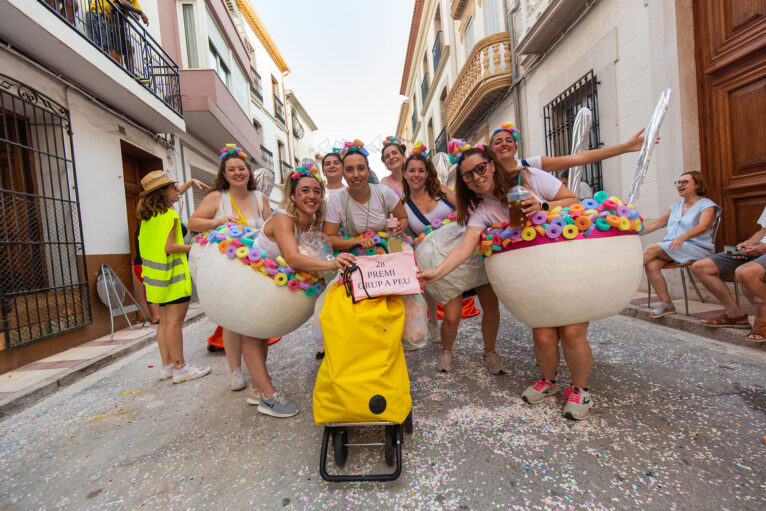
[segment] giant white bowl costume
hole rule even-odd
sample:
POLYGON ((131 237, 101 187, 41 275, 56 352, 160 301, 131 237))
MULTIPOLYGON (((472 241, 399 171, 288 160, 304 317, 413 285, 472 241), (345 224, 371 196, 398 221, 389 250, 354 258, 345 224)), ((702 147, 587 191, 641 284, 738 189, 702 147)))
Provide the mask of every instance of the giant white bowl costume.
POLYGON ((492 255, 484 260, 490 283, 502 304, 521 321, 534 328, 559 326, 596 320, 617 314, 627 306, 639 286, 642 270, 642 248, 638 235, 621 236, 573 240, 529 246, 492 255))
POLYGON ((200 304, 211 321, 227 329, 247 336, 264 339, 282 336, 295 330, 311 317, 319 292, 310 297, 300 290, 292 290, 285 286, 278 286, 273 279, 256 271, 236 258, 232 259, 221 253, 215 243, 202 244, 194 243, 189 256, 190 270, 196 286, 200 304))

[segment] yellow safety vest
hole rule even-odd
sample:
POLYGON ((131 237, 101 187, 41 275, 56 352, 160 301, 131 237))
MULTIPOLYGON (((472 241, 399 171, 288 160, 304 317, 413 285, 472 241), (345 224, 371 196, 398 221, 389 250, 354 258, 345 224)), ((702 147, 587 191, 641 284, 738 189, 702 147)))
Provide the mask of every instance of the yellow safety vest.
POLYGON ((164 303, 176 300, 191 295, 191 281, 186 254, 166 254, 165 249, 166 241, 175 221, 178 220, 178 225, 175 231, 175 244, 184 244, 180 226, 180 218, 174 210, 169 209, 165 212, 154 216, 148 220, 142 220, 138 240, 142 263, 142 273, 146 290, 147 300, 154 303, 164 303))

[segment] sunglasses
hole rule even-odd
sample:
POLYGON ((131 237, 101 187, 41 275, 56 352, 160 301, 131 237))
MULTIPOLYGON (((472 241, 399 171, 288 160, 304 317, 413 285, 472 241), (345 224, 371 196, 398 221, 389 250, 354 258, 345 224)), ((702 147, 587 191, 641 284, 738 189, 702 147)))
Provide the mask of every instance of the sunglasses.
POLYGON ((472 170, 468 170, 462 173, 462 178, 464 182, 469 183, 474 180, 474 174, 479 175, 484 175, 487 169, 490 162, 484 162, 476 165, 472 170))

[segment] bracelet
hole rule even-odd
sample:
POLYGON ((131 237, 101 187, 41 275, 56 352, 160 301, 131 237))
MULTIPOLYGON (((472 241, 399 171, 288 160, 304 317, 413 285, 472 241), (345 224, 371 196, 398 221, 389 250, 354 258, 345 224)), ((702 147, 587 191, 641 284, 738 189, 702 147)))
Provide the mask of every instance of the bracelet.
POLYGON ((550 204, 547 202, 544 202, 540 203, 541 210, 545 211, 549 211, 550 207, 550 204))

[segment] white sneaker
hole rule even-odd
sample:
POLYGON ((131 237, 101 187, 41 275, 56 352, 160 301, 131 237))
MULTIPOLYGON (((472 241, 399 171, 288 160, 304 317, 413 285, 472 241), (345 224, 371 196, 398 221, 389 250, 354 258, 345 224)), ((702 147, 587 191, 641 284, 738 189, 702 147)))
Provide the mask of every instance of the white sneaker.
POLYGON ((428 324, 428 332, 429 338, 431 343, 438 344, 442 343, 441 337, 440 326, 437 322, 436 326, 429 321, 428 324))
POLYGON ((261 390, 259 388, 255 388, 251 387, 246 398, 246 402, 251 405, 259 405, 261 400, 262 394, 261 390))
POLYGON ((163 381, 169 379, 173 376, 173 372, 174 368, 173 364, 170 364, 165 366, 161 366, 159 373, 158 380, 163 381))
POLYGON ((244 377, 241 372, 241 368, 237 368, 236 370, 232 371, 231 375, 230 386, 230 390, 234 391, 238 391, 244 389, 247 385, 244 377))
POLYGON ((190 363, 187 363, 180 369, 173 371, 172 382, 175 384, 199 378, 205 376, 210 373, 210 367, 208 366, 203 367, 194 365, 190 363))

